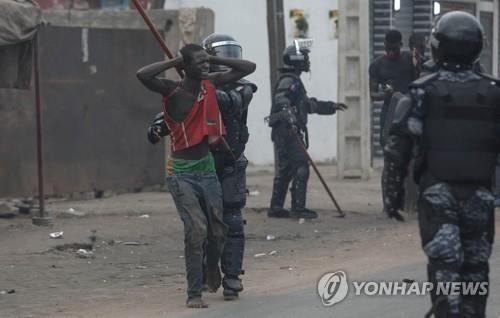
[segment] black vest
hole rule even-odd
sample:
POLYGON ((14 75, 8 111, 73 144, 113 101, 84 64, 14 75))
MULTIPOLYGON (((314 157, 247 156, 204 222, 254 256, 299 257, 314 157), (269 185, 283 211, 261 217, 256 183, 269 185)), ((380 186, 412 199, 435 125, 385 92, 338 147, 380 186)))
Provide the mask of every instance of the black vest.
POLYGON ((441 180, 452 182, 467 182, 488 181, 492 178, 495 168, 498 145, 497 129, 498 119, 499 90, 494 81, 483 78, 478 80, 462 83, 437 80, 425 87, 426 93, 425 108, 426 114, 423 125, 423 134, 424 160, 427 168, 432 175, 441 180))

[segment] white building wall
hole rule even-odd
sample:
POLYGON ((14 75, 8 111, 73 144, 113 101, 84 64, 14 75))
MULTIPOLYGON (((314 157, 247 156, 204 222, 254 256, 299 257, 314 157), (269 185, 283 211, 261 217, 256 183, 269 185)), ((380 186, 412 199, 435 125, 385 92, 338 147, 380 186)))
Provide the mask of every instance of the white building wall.
MULTIPOLYGON (((251 162, 257 164, 269 164, 274 162, 273 146, 270 137, 270 129, 264 122, 263 118, 269 114, 271 98, 267 25, 266 1, 230 0, 166 0, 164 9, 177 9, 183 7, 206 7, 212 9, 215 14, 215 32, 229 34, 241 43, 243 50, 243 57, 257 63, 257 71, 247 78, 258 85, 258 91, 255 95, 250 107, 248 122, 250 133, 250 140, 247 146, 246 155, 251 162)), ((292 42, 292 23, 288 20, 289 9, 304 9, 308 15, 309 29, 309 36, 315 39, 311 55, 311 76, 303 73, 303 79, 310 97, 327 100, 335 100, 337 95, 337 41, 331 38, 329 15, 329 10, 338 8, 338 0, 324 1, 284 0, 287 43, 292 42)), ((309 122, 310 144, 310 152, 313 158, 318 161, 330 160, 336 157, 337 141, 337 130, 336 116, 326 116, 312 115, 309 122)))

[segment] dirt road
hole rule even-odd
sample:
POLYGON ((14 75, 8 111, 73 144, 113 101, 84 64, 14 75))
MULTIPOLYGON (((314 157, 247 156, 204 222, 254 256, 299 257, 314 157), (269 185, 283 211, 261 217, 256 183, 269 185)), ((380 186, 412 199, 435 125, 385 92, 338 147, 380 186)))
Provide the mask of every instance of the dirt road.
MULTIPOLYGON (((237 302, 223 302, 221 293, 205 295, 211 307, 201 313, 186 309, 182 226, 169 195, 161 192, 126 194, 98 200, 50 202, 49 207, 57 217, 52 229, 33 227, 29 219, 0 220, 0 291, 16 291, 10 294, 0 294, 0 318, 29 317, 101 317, 105 318, 132 317, 303 317, 306 312, 312 316, 330 316, 333 312, 323 308, 314 291, 317 280, 325 272, 343 269, 352 277, 368 277, 379 280, 392 273, 400 278, 425 279, 425 259, 420 249, 416 220, 401 224, 389 221, 380 214, 379 183, 376 177, 367 182, 356 180, 339 181, 334 178, 334 167, 320 167, 342 207, 349 212, 346 219, 337 219, 332 210, 332 204, 316 178, 312 175, 308 198, 310 207, 319 211, 321 218, 301 224, 297 221, 268 219, 265 214, 271 192, 272 170, 253 167, 247 182, 251 193, 244 214, 247 221, 247 243, 244 280, 245 290, 237 302), (94 258, 78 258, 75 250, 90 244, 93 239, 88 237, 95 237, 94 258), (63 218, 64 212, 71 208, 86 215, 81 217, 63 218), (64 239, 50 239, 49 232, 64 231, 64 239), (264 257, 254 258, 257 253, 267 253, 264 257), (268 234, 275 236, 274 240, 265 239, 268 234)), ((376 299, 344 301, 337 309, 352 312, 347 306, 372 308, 376 299)), ((492 318, 500 315, 499 304, 492 302, 492 318)), ((397 311, 385 317, 411 317, 397 311)), ((427 310, 428 299, 418 299, 413 305, 423 304, 427 310)), ((498 280, 499 263, 492 269, 494 279, 498 280)), ((490 298, 499 299, 498 288, 490 298)), ((342 314, 337 317, 362 317, 342 314)))

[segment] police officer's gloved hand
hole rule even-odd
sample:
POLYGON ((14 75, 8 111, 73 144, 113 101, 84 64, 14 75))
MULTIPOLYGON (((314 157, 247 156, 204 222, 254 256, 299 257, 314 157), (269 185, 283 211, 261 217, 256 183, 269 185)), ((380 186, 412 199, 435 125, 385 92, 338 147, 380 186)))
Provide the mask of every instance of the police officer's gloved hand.
POLYGON ((348 107, 346 104, 342 103, 336 103, 334 107, 336 111, 343 111, 349 108, 348 107))
POLYGON ((388 84, 384 84, 386 85, 382 85, 382 89, 385 95, 388 96, 392 95, 394 92, 394 90, 392 86, 388 84))
POLYGON ((148 139, 151 144, 155 144, 159 142, 161 139, 160 134, 160 130, 159 128, 154 126, 150 126, 148 129, 147 135, 148 139))

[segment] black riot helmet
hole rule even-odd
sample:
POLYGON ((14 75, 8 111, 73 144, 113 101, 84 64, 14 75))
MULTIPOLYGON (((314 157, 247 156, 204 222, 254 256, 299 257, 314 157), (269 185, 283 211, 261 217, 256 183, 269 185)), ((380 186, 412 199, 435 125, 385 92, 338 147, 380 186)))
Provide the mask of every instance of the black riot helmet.
MULTIPOLYGON (((223 34, 219 34, 213 33, 205 38, 202 42, 202 45, 206 51, 209 55, 227 58, 231 58, 242 59, 242 49, 240 44, 232 37, 228 35, 223 34)), ((227 70, 227 67, 219 65, 210 65, 210 71, 214 72, 227 70)))
POLYGON ((437 22, 432 31, 430 40, 433 59, 439 65, 449 70, 461 70, 470 69, 479 56, 483 46, 483 29, 479 21, 472 15, 468 13, 459 11, 453 11, 443 15, 437 22))
POLYGON ((300 39, 298 40, 294 40, 293 44, 285 48, 283 55, 283 61, 286 66, 294 68, 296 70, 307 72, 310 70, 310 63, 309 56, 310 50, 309 48, 312 44, 312 39, 300 39))

